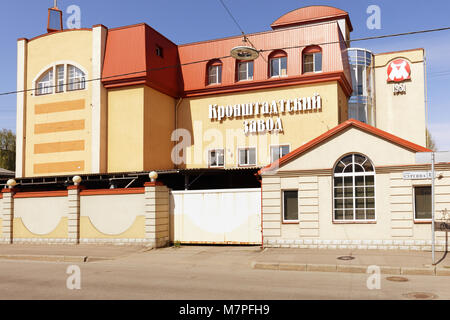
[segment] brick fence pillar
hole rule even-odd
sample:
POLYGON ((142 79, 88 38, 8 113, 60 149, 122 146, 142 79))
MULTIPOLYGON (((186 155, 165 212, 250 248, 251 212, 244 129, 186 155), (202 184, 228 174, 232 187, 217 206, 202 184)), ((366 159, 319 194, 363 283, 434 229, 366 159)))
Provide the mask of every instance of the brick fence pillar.
POLYGON ((165 185, 160 182, 149 182, 144 185, 145 187, 145 234, 146 242, 155 248, 158 248, 168 246, 169 242, 169 190, 165 185))
POLYGON ((2 242, 12 244, 13 242, 13 230, 14 208, 14 189, 2 189, 3 200, 3 204, 1 209, 2 225, 2 242))
POLYGON ((80 185, 68 186, 68 243, 79 244, 80 236, 80 192, 82 189, 80 185))

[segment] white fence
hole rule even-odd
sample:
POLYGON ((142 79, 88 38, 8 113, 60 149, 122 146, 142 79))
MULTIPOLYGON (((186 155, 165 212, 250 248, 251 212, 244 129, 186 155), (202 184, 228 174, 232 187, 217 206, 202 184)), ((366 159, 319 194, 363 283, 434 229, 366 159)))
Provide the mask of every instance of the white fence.
POLYGON ((226 189, 222 190, 172 191, 170 197, 170 226, 171 224, 170 240, 185 243, 238 244, 261 244, 261 189, 226 189))

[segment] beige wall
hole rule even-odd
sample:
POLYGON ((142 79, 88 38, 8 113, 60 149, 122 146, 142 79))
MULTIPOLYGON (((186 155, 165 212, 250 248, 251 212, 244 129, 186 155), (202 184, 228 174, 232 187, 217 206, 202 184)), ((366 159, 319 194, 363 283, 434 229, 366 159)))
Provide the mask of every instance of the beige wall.
POLYGON ((376 126, 383 130, 420 145, 426 146, 426 115, 425 104, 424 53, 422 49, 415 50, 376 55, 374 60, 376 85, 376 126), (411 80, 404 82, 406 85, 406 94, 394 95, 392 83, 387 83, 387 70, 389 63, 398 58, 403 58, 409 61, 411 65, 411 80))
MULTIPOLYGON (((37 176, 45 176, 63 174, 90 173, 91 169, 91 83, 87 81, 85 90, 76 91, 37 96, 33 91, 26 92, 25 101, 24 115, 25 131, 18 136, 23 136, 25 142, 24 163, 25 168, 24 175, 28 177, 37 176), (35 153, 35 146, 48 143, 57 144, 50 153, 35 153), (58 144, 65 143, 70 144, 82 140, 84 147, 69 151, 59 148, 58 144), (82 101, 81 107, 73 109, 66 107, 75 101, 82 101), (47 106, 43 112, 36 111, 39 106, 47 106)), ((26 59, 26 89, 34 88, 34 81, 49 68, 58 64, 73 64, 86 72, 86 79, 90 79, 92 72, 92 32, 88 30, 75 30, 43 36, 27 42, 26 59)))
POLYGON ((127 238, 140 239, 144 238, 144 230, 145 198, 143 194, 126 194, 122 195, 103 195, 81 196, 80 201, 81 214, 80 231, 80 239, 127 238))
POLYGON ((19 239, 42 238, 67 238, 67 197, 37 197, 35 198, 23 198, 15 199, 14 204, 14 212, 13 233, 14 237, 19 239))
POLYGON ((171 153, 173 145, 170 140, 175 124, 175 100, 147 86, 134 86, 117 89, 108 90, 108 172, 125 172, 167 169, 173 168, 171 153))
MULTIPOLYGON (((424 224, 414 220, 413 186, 432 185, 430 180, 403 180, 402 171, 424 171, 430 168, 425 165, 419 166, 415 164, 415 153, 355 128, 350 128, 281 167, 278 171, 263 175, 263 228, 265 244, 269 246, 331 248, 392 249, 431 250, 431 223, 424 224), (333 195, 332 170, 337 160, 347 153, 361 153, 369 157, 375 166, 375 206, 376 222, 352 223, 333 222, 333 195), (299 190, 299 224, 284 224, 282 217, 282 190, 299 190)), ((440 219, 442 210, 450 210, 450 166, 441 164, 436 170, 444 177, 436 182, 436 219, 440 219)), ((445 233, 436 232, 437 250, 442 250, 445 243, 445 233)))
POLYGON ((271 163, 269 145, 290 145, 291 151, 310 140, 339 124, 340 117, 343 118, 347 108, 347 102, 337 81, 317 84, 251 91, 247 92, 184 99, 178 109, 178 128, 183 128, 189 131, 191 136, 191 145, 187 149, 187 168, 208 167, 207 158, 208 150, 216 148, 225 149, 225 167, 238 167, 238 155, 237 148, 242 147, 257 147, 257 165, 266 165, 271 163), (316 92, 322 97, 322 109, 318 111, 310 111, 268 116, 259 115, 246 118, 241 117, 235 118, 226 118, 220 121, 209 119, 209 105, 223 106, 248 103, 260 103, 292 99, 304 97, 312 97, 316 92), (265 120, 278 117, 282 119, 284 132, 279 134, 272 133, 244 134, 244 120, 265 120))

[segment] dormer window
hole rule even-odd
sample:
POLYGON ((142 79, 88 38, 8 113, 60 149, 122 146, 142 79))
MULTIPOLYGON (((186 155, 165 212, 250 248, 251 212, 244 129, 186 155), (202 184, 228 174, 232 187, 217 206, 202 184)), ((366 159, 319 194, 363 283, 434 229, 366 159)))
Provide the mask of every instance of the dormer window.
POLYGON ((208 85, 219 84, 222 82, 222 62, 219 60, 213 60, 208 63, 207 67, 208 77, 207 81, 208 85))
POLYGON ((278 77, 287 76, 287 54, 283 51, 279 50, 281 51, 276 51, 272 53, 269 57, 270 65, 270 72, 269 70, 270 77, 278 77))
POLYGON ((238 62, 237 68, 238 73, 237 78, 238 81, 250 80, 254 80, 253 79, 254 66, 253 61, 240 61, 242 62, 238 62))
POLYGON ((322 70, 322 51, 320 47, 318 46, 312 46, 305 48, 303 52, 303 73, 314 73, 321 72, 322 70))
POLYGON ((67 91, 84 90, 86 87, 86 76, 84 72, 76 66, 68 64, 55 64, 54 66, 48 69, 35 81, 36 95, 44 95, 56 93, 61 93, 67 91))

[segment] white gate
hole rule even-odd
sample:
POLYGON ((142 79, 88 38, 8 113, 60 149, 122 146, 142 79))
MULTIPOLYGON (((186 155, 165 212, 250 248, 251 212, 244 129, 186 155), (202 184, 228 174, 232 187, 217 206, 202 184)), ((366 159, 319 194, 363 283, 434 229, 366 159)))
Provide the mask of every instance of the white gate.
POLYGON ((170 198, 170 240, 186 243, 237 244, 261 244, 261 189, 225 189, 221 190, 172 191, 170 198))

